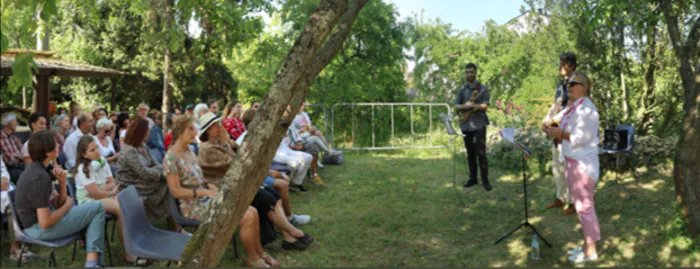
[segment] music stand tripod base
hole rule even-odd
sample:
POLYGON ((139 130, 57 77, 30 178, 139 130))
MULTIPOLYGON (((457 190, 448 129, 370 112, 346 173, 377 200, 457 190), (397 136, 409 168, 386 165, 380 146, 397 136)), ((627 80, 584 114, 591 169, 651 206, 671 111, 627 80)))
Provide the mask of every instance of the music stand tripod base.
MULTIPOLYGON (((443 121, 447 133, 450 137, 450 141, 449 146, 451 147, 450 151, 452 155, 453 163, 453 187, 457 187, 456 178, 456 164, 457 160, 456 157, 457 153, 455 152, 453 144, 454 140, 453 137, 456 136, 461 137, 465 137, 465 135, 456 131, 451 124, 452 116, 448 114, 440 114, 439 116, 443 121)), ((466 166, 465 171, 466 173, 466 166)))
POLYGON ((496 241, 494 245, 499 244, 503 240, 511 235, 516 231, 523 227, 529 227, 550 249, 552 246, 537 230, 529 221, 528 215, 527 192, 527 188, 526 184, 527 178, 525 172, 525 152, 522 155, 522 165, 523 181, 524 199, 525 217, 525 221, 519 225, 514 229, 510 232, 496 241))

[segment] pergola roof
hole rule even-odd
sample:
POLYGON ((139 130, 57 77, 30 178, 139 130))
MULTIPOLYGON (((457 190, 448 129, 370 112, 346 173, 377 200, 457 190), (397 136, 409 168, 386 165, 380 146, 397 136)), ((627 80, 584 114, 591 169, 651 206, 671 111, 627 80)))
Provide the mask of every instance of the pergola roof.
POLYGON ((116 89, 117 77, 128 75, 127 73, 112 69, 92 65, 53 58, 54 52, 44 51, 22 50, 7 50, 0 55, 0 76, 12 76, 12 64, 14 63, 16 55, 29 52, 34 53, 33 59, 36 64, 37 70, 32 71, 35 78, 34 86, 37 96, 37 103, 36 105, 37 111, 42 112, 48 116, 50 99, 49 78, 53 76, 64 77, 86 77, 109 78, 111 81, 111 109, 114 110, 116 102, 116 89))
POLYGON ((35 52, 34 61, 38 68, 40 74, 51 76, 74 77, 118 77, 123 75, 127 75, 127 73, 112 69, 81 63, 58 59, 49 57, 55 53, 48 52, 9 50, 0 55, 0 75, 4 76, 8 76, 12 75, 11 65, 14 63, 15 55, 24 52, 35 52))

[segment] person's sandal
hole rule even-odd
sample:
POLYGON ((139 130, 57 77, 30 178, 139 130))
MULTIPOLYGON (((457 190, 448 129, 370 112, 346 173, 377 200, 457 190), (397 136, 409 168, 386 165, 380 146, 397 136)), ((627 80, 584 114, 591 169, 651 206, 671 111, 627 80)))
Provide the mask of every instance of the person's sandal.
MULTIPOLYGON (((31 261, 35 256, 36 255, 28 250, 25 250, 22 255, 22 263, 27 263, 31 261)), ((19 254, 20 250, 14 250, 16 251, 11 251, 9 258, 14 261, 18 261, 19 259, 19 254)))
POLYGON ((258 260, 254 262, 249 262, 251 261, 246 260, 246 264, 248 267, 259 268, 269 268, 270 266, 262 259, 258 259, 258 260))
POLYGON ((268 254, 267 253, 263 253, 261 256, 262 259, 271 267, 276 267, 280 266, 280 262, 275 259, 268 254))
POLYGON ((308 245, 312 243, 314 241, 314 237, 309 234, 305 232, 304 231, 304 236, 297 238, 298 240, 304 244, 308 245))

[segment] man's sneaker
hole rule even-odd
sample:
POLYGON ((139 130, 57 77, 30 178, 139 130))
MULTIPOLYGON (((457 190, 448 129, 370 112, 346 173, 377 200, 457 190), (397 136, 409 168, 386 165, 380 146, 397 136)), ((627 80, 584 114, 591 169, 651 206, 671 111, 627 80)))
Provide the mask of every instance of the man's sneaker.
POLYGON ((320 168, 324 168, 324 166, 321 161, 320 159, 318 160, 317 161, 317 166, 320 168))
POLYGON ((314 174, 313 179, 316 184, 322 185, 326 185, 325 184, 321 178, 317 175, 315 175, 314 174))
POLYGON ((311 218, 310 217, 309 215, 300 215, 292 214, 288 219, 291 224, 295 226, 303 225, 309 223, 311 218))
POLYGON ((307 193, 307 189, 304 188, 303 185, 298 185, 291 183, 293 184, 289 184, 289 187, 290 191, 297 192, 307 193))

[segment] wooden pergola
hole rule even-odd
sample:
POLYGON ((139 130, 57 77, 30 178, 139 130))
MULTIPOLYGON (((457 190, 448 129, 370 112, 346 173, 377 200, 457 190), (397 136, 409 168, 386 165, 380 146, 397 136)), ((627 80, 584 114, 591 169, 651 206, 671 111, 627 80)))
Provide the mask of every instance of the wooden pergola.
POLYGON ((0 56, 0 76, 12 76, 12 71, 11 67, 17 54, 27 52, 35 53, 34 58, 37 68, 34 72, 35 79, 34 84, 37 103, 36 104, 37 112, 41 112, 48 116, 49 111, 50 95, 50 78, 54 76, 63 77, 78 77, 109 78, 111 81, 111 103, 110 107, 113 111, 116 106, 116 90, 117 78, 127 74, 117 70, 81 63, 72 62, 52 57, 56 53, 45 51, 15 50, 8 50, 0 56))

